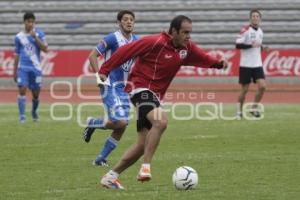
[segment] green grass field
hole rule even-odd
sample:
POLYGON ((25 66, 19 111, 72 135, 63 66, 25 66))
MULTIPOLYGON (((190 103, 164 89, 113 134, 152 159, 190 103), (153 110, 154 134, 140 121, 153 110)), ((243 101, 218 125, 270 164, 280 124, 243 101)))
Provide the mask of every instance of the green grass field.
MULTIPOLYGON (((105 138, 109 135, 109 131, 96 132, 89 144, 84 143, 81 136, 83 128, 77 125, 76 112, 78 106, 73 105, 72 119, 65 121, 54 121, 50 119, 49 105, 42 105, 40 111, 41 121, 33 124, 29 115, 27 123, 22 125, 18 123, 17 108, 15 104, 0 104, 0 200, 46 200, 63 199, 76 200, 91 199, 154 200, 161 199, 210 200, 214 199, 227 200, 260 200, 290 200, 299 199, 300 193, 300 105, 270 104, 265 106, 265 116, 263 120, 255 121, 243 120, 239 121, 221 120, 204 121, 193 119, 186 121, 177 121, 169 118, 169 124, 152 164, 152 172, 153 178, 152 182, 142 184, 136 181, 136 177, 141 161, 137 163, 122 174, 120 178, 126 189, 125 191, 108 190, 99 186, 99 179, 109 169, 96 167, 91 164, 101 147, 105 138), (195 190, 187 191, 176 191, 172 185, 171 178, 175 169, 182 165, 187 165, 196 169, 199 175, 200 183, 195 190)), ((119 146, 108 159, 113 165, 120 157, 126 148, 136 140, 135 121, 131 122, 119 146)), ((84 108, 84 118, 88 115, 96 116, 99 112, 94 108, 84 108)), ((69 112, 62 107, 56 109, 55 115, 67 116, 69 112)), ((227 105, 224 112, 233 115, 235 111, 235 105, 227 105)), ((179 115, 186 115, 186 109, 179 108, 175 111, 179 115)))

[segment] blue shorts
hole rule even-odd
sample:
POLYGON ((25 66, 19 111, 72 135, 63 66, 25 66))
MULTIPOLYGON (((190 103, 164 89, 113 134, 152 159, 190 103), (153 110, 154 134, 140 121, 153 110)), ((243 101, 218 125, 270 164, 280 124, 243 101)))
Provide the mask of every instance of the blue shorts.
POLYGON ((124 92, 124 88, 116 87, 114 88, 109 86, 105 86, 104 88, 100 90, 100 95, 101 93, 102 100, 105 106, 106 111, 108 115, 108 117, 112 122, 116 122, 122 120, 127 122, 128 124, 129 118, 130 106, 129 97, 128 93, 124 92))
POLYGON ((40 90, 41 86, 42 76, 42 72, 36 69, 18 68, 17 73, 17 81, 18 87, 27 87, 31 90, 35 91, 36 90, 40 90))

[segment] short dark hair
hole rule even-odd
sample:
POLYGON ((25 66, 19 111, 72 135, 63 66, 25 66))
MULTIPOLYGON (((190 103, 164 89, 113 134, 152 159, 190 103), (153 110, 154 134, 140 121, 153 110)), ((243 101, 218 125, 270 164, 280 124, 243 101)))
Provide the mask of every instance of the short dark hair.
POLYGON ((178 33, 181 27, 182 22, 185 21, 189 21, 187 22, 192 23, 192 20, 186 16, 182 15, 179 15, 174 18, 173 19, 170 24, 169 31, 168 33, 171 34, 172 32, 172 28, 174 28, 177 32, 178 33))
POLYGON ((134 19, 135 19, 135 15, 132 11, 128 10, 122 10, 118 12, 117 16, 117 20, 120 21, 121 21, 122 17, 126 14, 128 14, 132 16, 133 18, 134 19))
POLYGON ((30 19, 31 19, 35 20, 35 16, 33 12, 29 11, 27 13, 26 11, 23 17, 23 21, 30 19))
POLYGON ((261 19, 262 16, 261 13, 258 9, 252 9, 250 12, 249 16, 251 19, 252 14, 254 13, 258 13, 261 19))

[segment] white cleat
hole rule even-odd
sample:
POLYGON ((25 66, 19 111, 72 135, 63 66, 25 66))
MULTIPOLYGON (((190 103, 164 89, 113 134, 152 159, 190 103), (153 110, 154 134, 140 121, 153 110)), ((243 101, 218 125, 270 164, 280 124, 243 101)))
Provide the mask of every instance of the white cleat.
POLYGON ((243 116, 242 112, 237 112, 236 116, 236 120, 242 120, 243 116))
POLYGON ((116 178, 110 177, 110 176, 106 174, 106 175, 103 176, 101 180, 101 185, 106 188, 111 189, 119 189, 124 190, 125 188, 121 185, 120 181, 116 178))
POLYGON ((151 172, 150 168, 145 167, 141 167, 141 168, 138 174, 137 179, 137 180, 143 182, 152 180, 151 179, 151 172))

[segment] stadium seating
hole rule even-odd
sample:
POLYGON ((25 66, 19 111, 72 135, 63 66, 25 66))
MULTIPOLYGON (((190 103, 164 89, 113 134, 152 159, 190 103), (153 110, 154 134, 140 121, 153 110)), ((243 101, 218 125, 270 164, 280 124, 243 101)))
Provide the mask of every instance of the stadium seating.
POLYGON ((291 48, 300 46, 300 0, 268 0, 262 1, 254 0, 250 1, 242 0, 225 0, 211 1, 205 0, 201 1, 191 0, 184 1, 180 0, 162 1, 164 0, 118 1, 103 1, 87 0, 81 1, 77 0, 69 1, 62 0, 34 1, 26 2, 18 0, 16 1, 1 1, 0 2, 1 11, 0 16, 0 49, 12 49, 14 36, 22 27, 22 21, 23 11, 30 10, 34 11, 36 15, 38 26, 42 28, 47 34, 47 39, 52 48, 61 49, 89 49, 93 47, 102 36, 116 29, 116 13, 121 9, 128 9, 133 10, 136 14, 136 33, 141 36, 162 31, 167 29, 170 21, 175 15, 184 14, 193 19, 193 39, 202 46, 208 48, 234 48, 234 44, 235 38, 242 26, 248 23, 249 10, 253 8, 257 8, 261 10, 263 15, 263 21, 262 26, 265 33, 265 43, 275 48, 291 48))

